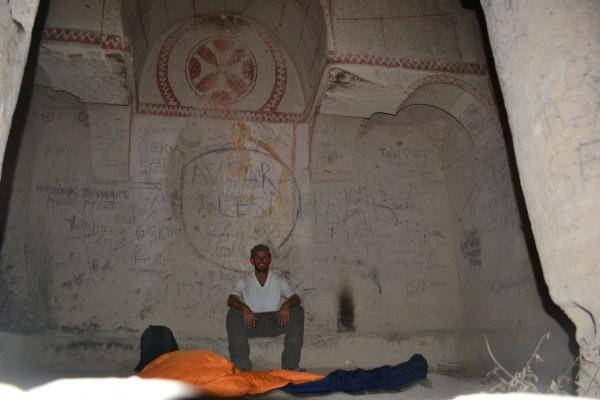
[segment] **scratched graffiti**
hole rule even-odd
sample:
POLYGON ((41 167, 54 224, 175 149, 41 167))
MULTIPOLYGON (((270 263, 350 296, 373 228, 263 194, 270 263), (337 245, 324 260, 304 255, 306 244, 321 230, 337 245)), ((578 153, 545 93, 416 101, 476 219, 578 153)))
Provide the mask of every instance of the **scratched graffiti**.
POLYGON ((504 279, 494 279, 489 281, 489 288, 491 292, 497 295, 511 296, 518 295, 529 294, 535 292, 535 283, 533 277, 529 276, 516 276, 504 279))
POLYGON ((427 294, 435 293, 441 291, 449 291, 451 287, 450 281, 442 278, 427 278, 423 277, 419 278, 411 277, 406 282, 406 293, 407 297, 414 297, 427 294))
POLYGON ((93 105, 87 105, 90 123, 91 154, 92 168, 97 179, 104 181, 123 181, 128 178, 129 150, 129 107, 125 106, 93 105))
MULTIPOLYGON (((362 295, 357 310, 369 309, 368 316, 359 313, 358 322, 370 319, 369 325, 382 329, 402 329, 401 324, 384 317, 385 322, 376 321, 376 309, 397 309, 400 315, 408 305, 419 303, 420 307, 450 320, 459 308, 452 233, 449 221, 447 198, 448 184, 442 168, 439 150, 448 140, 443 124, 407 125, 390 117, 379 123, 381 117, 358 132, 352 140, 343 137, 353 130, 340 131, 328 126, 325 132, 318 132, 315 139, 324 147, 315 150, 316 182, 311 193, 314 204, 312 226, 313 242, 316 254, 313 262, 320 270, 335 271, 332 278, 351 277, 354 290, 362 295)), ((337 118, 321 119, 319 123, 343 126, 337 118)), ((338 331, 344 332, 344 315, 338 312, 338 331)))
POLYGON ((460 115, 461 120, 470 134, 476 147, 481 148, 490 137, 490 133, 494 127, 494 121, 492 116, 481 106, 475 103, 471 103, 463 109, 460 115))
MULTIPOLYGON (((437 265, 442 258, 441 254, 448 249, 449 237, 445 214, 445 206, 439 199, 445 196, 446 184, 441 168, 438 151, 420 128, 412 126, 398 126, 390 129, 389 125, 379 126, 375 123, 369 130, 356 138, 357 143, 352 149, 343 142, 338 151, 350 152, 352 160, 350 178, 315 186, 314 233, 318 243, 339 255, 353 260, 376 259, 381 263, 397 266, 404 265, 407 258, 416 259, 427 257, 427 265, 437 265)), ((332 128, 318 140, 322 141, 337 132, 332 128)), ((321 123, 338 124, 336 119, 329 121, 322 119, 321 123)), ((322 163, 323 167, 337 164, 333 162, 322 163)), ((321 155, 334 154, 328 150, 321 155)))
POLYGON ((313 161, 311 172, 313 179, 320 182, 348 180, 353 177, 353 156, 352 152, 355 134, 349 134, 359 132, 362 120, 355 118, 345 118, 334 116, 326 116, 320 115, 316 122, 313 161))
POLYGON ((480 235, 478 230, 473 229, 465 232, 465 236, 463 241, 461 243, 461 249, 463 256, 468 262, 470 267, 478 269, 482 267, 482 252, 480 235))
POLYGON ((300 193, 295 180, 289 168, 271 155, 259 150, 234 147, 225 147, 208 151, 195 157, 184 166, 181 179, 181 212, 185 234, 195 251, 200 255, 229 268, 240 269, 247 264, 248 250, 257 242, 269 243, 275 252, 285 244, 291 236, 300 213, 300 193))
POLYGON ((583 182, 600 177, 600 139, 595 140, 581 144, 578 149, 579 155, 579 163, 583 182))

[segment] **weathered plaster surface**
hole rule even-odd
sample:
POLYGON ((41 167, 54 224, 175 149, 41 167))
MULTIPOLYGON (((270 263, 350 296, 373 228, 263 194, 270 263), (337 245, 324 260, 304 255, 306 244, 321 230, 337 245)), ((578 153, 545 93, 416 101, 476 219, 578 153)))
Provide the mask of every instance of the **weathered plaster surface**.
POLYGON ((382 3, 375 6, 371 3, 359 0, 341 1, 333 0, 331 4, 331 15, 333 39, 333 50, 336 59, 357 57, 359 55, 367 54, 375 59, 399 55, 405 58, 440 59, 461 60, 467 62, 486 62, 480 35, 477 29, 477 21, 474 11, 462 9, 460 3, 453 1, 441 1, 421 2, 415 1, 403 2, 391 1, 382 3))
POLYGON ((98 181, 105 182, 121 182, 129 180, 129 160, 130 144, 129 140, 130 122, 130 108, 125 106, 119 106, 99 104, 88 104, 87 109, 87 116, 90 128, 92 156, 92 167, 94 175, 98 181))
POLYGON ((0 265, 0 304, 2 315, 0 330, 9 332, 30 333, 46 329, 51 323, 51 315, 48 308, 49 288, 52 276, 49 263, 38 262, 48 256, 47 249, 43 243, 39 246, 33 244, 36 234, 32 228, 36 221, 30 215, 31 186, 37 157, 32 153, 27 151, 19 152, 14 149, 19 145, 23 148, 34 149, 38 147, 40 127, 40 113, 33 98, 30 111, 19 114, 15 117, 11 133, 20 132, 16 135, 11 135, 6 156, 7 170, 5 175, 13 179, 10 186, 4 189, 2 204, 6 209, 3 218, 3 242, 0 265))
POLYGON ((0 53, 6 59, 0 65, 0 91, 3 95, 0 104, 0 155, 2 161, 13 114, 16 104, 28 53, 31 35, 39 1, 33 0, 28 0, 16 2, 7 0, 1 0, 0 5, 0 53))
POLYGON ((124 105, 128 104, 127 70, 123 56, 116 54, 107 55, 103 51, 80 48, 51 45, 40 50, 38 65, 42 68, 49 78, 53 88, 70 92, 85 102, 124 105))
MULTIPOLYGON (((436 150, 419 128, 398 118, 375 117, 366 127, 361 127, 362 120, 355 118, 353 130, 343 118, 322 116, 317 120, 315 142, 316 153, 315 162, 320 183, 314 186, 315 208, 313 240, 318 263, 328 270, 337 270, 330 285, 340 290, 347 286, 354 297, 358 328, 381 332, 389 331, 400 332, 407 328, 405 321, 411 320, 411 329, 426 330, 443 328, 452 329, 460 327, 462 318, 458 300, 458 285, 450 240, 446 187, 436 150), (330 145, 350 133, 354 138, 350 149, 330 145), (330 173, 329 159, 334 161, 335 174, 330 173), (391 310, 395 310, 393 319, 385 317, 391 310), (412 311, 418 306, 423 312, 417 315, 412 311), (342 158, 350 159, 351 164, 338 162, 342 158), (434 321, 429 317, 432 313, 438 316, 434 321)), ((316 297, 328 296, 325 292, 317 291, 316 297)))

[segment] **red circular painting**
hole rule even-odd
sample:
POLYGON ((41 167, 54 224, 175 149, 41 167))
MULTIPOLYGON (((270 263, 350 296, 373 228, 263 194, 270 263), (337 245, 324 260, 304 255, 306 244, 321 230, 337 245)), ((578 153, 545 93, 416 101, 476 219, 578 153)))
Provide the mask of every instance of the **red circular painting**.
POLYGON ((200 43, 189 53, 186 64, 186 73, 189 84, 196 93, 203 96, 214 102, 221 103, 229 103, 237 101, 252 89, 256 80, 257 65, 253 54, 245 45, 234 39, 219 37, 212 37, 200 43))

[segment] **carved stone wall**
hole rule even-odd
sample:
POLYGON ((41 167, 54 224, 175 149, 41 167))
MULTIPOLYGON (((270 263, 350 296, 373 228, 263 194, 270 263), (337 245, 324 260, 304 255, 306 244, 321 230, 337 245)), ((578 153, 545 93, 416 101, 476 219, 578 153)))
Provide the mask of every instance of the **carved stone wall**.
MULTIPOLYGON (((474 13, 461 8, 459 1, 400 2, 326 1, 91 1, 55 0, 44 30, 34 103, 21 130, 24 146, 15 146, 15 190, 10 193, 6 239, 1 248, 0 310, 6 311, 2 329, 27 334, 37 363, 68 368, 127 366, 135 362, 140 333, 149 324, 168 325, 185 347, 204 347, 227 355, 224 321, 226 299, 236 274, 249 269, 249 249, 260 241, 272 246, 274 267, 289 277, 306 310, 306 336, 303 367, 366 367, 400 362, 416 351, 425 355, 432 366, 456 365, 477 373, 486 368, 487 355, 480 333, 488 333, 510 367, 519 368, 532 342, 548 330, 558 331, 556 367, 567 358, 567 336, 544 309, 518 209, 517 195, 474 13)), ((594 179, 594 138, 588 136, 577 149, 586 186, 594 179)), ((263 367, 277 367, 281 341, 256 343, 253 352, 263 367)), ((555 108, 547 106, 543 119, 562 124, 555 108)), ((569 180, 560 178, 557 190, 570 194, 569 180)), ((585 63, 571 67, 587 71, 585 63)))

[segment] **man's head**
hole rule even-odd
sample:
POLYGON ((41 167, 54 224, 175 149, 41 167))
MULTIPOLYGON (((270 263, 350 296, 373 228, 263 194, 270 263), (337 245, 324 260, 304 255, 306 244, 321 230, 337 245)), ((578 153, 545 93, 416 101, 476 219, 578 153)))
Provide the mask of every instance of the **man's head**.
POLYGON ((269 247, 263 244, 258 244, 252 248, 251 253, 251 262, 255 268, 255 270, 264 271, 268 270, 271 260, 271 256, 269 247))

